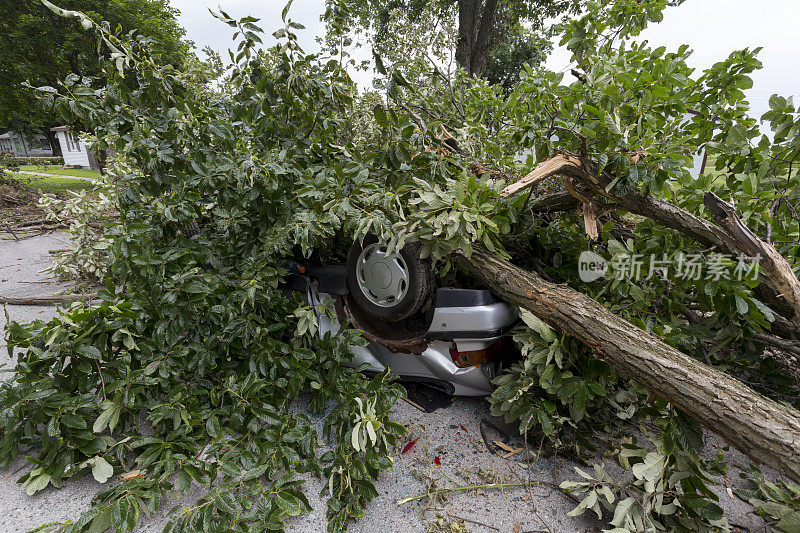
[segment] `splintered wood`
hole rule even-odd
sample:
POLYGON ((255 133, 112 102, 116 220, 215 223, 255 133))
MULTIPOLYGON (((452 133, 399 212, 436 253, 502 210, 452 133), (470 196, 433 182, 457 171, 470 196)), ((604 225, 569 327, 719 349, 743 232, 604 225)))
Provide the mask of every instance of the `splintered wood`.
POLYGON ((548 177, 559 174, 567 167, 578 168, 582 168, 582 164, 579 158, 570 154, 560 153, 553 157, 542 162, 532 171, 524 177, 508 186, 501 191, 502 196, 507 197, 548 177))

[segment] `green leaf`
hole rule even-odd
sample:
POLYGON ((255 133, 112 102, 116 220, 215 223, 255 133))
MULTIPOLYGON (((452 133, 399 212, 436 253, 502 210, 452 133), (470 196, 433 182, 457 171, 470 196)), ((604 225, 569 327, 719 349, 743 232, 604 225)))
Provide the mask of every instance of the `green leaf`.
POLYGON ((95 480, 96 480, 100 483, 105 483, 113 474, 113 468, 102 456, 95 456, 92 468, 92 474, 95 480))
POLYGON ((293 2, 293 0, 288 0, 282 11, 281 16, 283 22, 286 22, 286 18, 293 2))
POLYGON ((695 453, 699 452, 704 446, 702 429, 696 421, 684 413, 679 411, 675 417, 676 427, 678 434, 678 441, 682 448, 688 451, 695 453))
POLYGON ((631 497, 628 497, 618 503, 615 508, 613 518, 610 523, 615 526, 620 527, 624 524, 625 517, 628 513, 633 505, 637 503, 635 498, 631 497))
POLYGON ((303 508, 302 504, 296 497, 289 493, 285 492, 278 492, 275 496, 275 501, 280 508, 290 516, 297 516, 302 512, 303 508))
POLYGON ((520 316, 526 325, 539 334, 541 338, 547 342, 552 342, 556 340, 556 335, 553 329, 526 309, 520 309, 520 316))
POLYGON ((117 424, 121 411, 121 407, 109 401, 110 402, 103 402, 106 406, 104 409, 95 421, 93 425, 93 433, 100 433, 108 427, 112 433, 117 424))
POLYGON ((213 439, 217 439, 221 434, 221 428, 219 420, 215 414, 209 418, 206 422, 206 430, 213 439))
POLYGON ((81 416, 74 413, 63 413, 60 420, 65 426, 76 429, 82 429, 87 427, 87 423, 85 419, 81 416))
POLYGON ((81 345, 75 350, 79 353, 93 359, 101 359, 102 355, 100 351, 94 346, 90 345, 81 345))
POLYGON ((693 511, 702 518, 710 520, 720 520, 724 517, 724 513, 720 506, 708 499, 697 494, 685 494, 681 500, 682 504, 693 511))
POLYGON ((649 452, 645 457, 644 461, 633 466, 632 471, 634 475, 637 479, 644 479, 648 481, 653 481, 659 477, 662 473, 666 460, 665 456, 656 452, 649 452))
POLYGON ((743 315, 747 315, 749 310, 749 306, 746 300, 737 294, 735 297, 736 307, 739 314, 743 315))
POLYGON ((377 105, 373 109, 374 115, 377 123, 381 126, 385 128, 389 128, 389 121, 385 112, 383 106, 377 105))
POLYGON ((776 530, 788 533, 797 533, 800 529, 800 511, 794 511, 783 516, 775 526, 776 530))
POLYGON ((26 486, 26 493, 30 496, 43 489, 49 484, 51 480, 51 476, 48 474, 41 473, 37 475, 30 478, 26 486))

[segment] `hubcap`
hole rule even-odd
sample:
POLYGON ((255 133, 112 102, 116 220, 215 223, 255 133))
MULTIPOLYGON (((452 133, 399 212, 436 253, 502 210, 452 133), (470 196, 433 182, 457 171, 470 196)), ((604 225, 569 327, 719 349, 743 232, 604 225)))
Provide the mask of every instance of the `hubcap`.
POLYGON ((387 249, 385 245, 375 243, 366 247, 361 252, 357 260, 356 271, 357 282, 361 291, 370 302, 380 307, 392 307, 398 305, 406 295, 409 287, 409 273, 406 263, 401 255, 393 253, 386 253, 387 249))

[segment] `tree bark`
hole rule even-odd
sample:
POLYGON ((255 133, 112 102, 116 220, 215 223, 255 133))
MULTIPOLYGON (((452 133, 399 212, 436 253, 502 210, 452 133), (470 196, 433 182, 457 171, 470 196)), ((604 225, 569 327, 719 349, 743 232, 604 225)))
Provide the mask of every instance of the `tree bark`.
POLYGON ((60 144, 57 137, 55 133, 51 131, 49 127, 42 128, 42 131, 47 137, 51 147, 54 157, 58 157, 63 156, 60 144))
POLYGON ((476 246, 471 257, 459 256, 459 261, 496 293, 508 302, 527 309, 556 329, 586 343, 598 356, 625 376, 636 381, 689 415, 744 453, 755 462, 771 466, 795 481, 800 482, 800 412, 762 396, 732 377, 700 362, 668 345, 658 338, 641 330, 589 297, 566 286, 547 282, 536 274, 521 269, 476 246))
POLYGON ((765 275, 773 284, 792 309, 795 322, 800 323, 800 281, 795 274, 791 265, 771 244, 761 239, 740 220, 733 205, 724 201, 712 192, 706 192, 704 196, 704 204, 727 234, 736 244, 738 248, 744 251, 751 257, 759 257, 765 275))
POLYGON ((476 21, 480 12, 481 0, 458 0, 459 22, 458 30, 459 34, 456 46, 455 59, 460 66, 469 72, 470 70, 472 51, 474 40, 476 21))
POLYGON ((478 25, 471 59, 470 70, 470 74, 474 76, 478 76, 482 73, 486 66, 488 58, 489 43, 494 23, 494 16, 497 9, 497 0, 487 0, 482 10, 480 21, 478 25))
POLYGON ((459 17, 458 38, 456 46, 455 58, 458 64, 472 76, 479 76, 487 65, 489 45, 498 0, 486 0, 485 6, 482 0, 458 0, 459 17))

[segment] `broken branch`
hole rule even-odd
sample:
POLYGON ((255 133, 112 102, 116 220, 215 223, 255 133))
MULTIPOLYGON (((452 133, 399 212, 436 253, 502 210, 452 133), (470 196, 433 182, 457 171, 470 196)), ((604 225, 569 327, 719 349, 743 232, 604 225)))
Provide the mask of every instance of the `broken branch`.
POLYGON ((704 203, 714 217, 716 221, 726 232, 728 237, 733 240, 738 248, 751 257, 759 257, 761 266, 764 274, 773 284, 780 294, 793 309, 795 322, 800 322, 800 283, 791 266, 785 258, 769 243, 761 239, 743 223, 736 213, 733 205, 723 200, 712 192, 706 192, 704 196, 704 203))
POLYGON ((767 464, 782 471, 793 480, 800 481, 800 412, 763 396, 736 379, 681 352, 615 314, 600 303, 570 287, 547 282, 535 273, 526 271, 476 246, 470 257, 459 255, 458 260, 477 278, 488 284, 496 294, 512 304, 527 309, 559 331, 576 338, 590 346, 598 356, 622 374, 646 387, 695 419, 758 463, 767 464))

